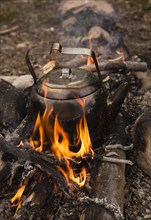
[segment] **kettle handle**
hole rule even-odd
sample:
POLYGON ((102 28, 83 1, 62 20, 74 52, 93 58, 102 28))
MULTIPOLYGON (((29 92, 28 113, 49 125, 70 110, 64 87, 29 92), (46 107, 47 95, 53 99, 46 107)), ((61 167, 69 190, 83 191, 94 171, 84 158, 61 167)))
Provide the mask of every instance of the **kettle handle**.
MULTIPOLYGON (((49 52, 50 54, 54 51, 57 51, 61 53, 62 54, 80 55, 84 55, 91 56, 93 58, 95 66, 96 66, 96 68, 100 82, 102 82, 102 79, 100 71, 96 57, 95 52, 87 48, 71 48, 63 47, 58 43, 53 43, 51 47, 49 52)), ((28 49, 26 53, 26 57, 25 57, 28 68, 33 78, 35 85, 37 81, 37 77, 36 74, 32 65, 29 57, 30 49, 28 49)))
POLYGON ((26 53, 25 59, 26 61, 26 63, 31 74, 33 78, 34 82, 35 85, 37 81, 37 77, 36 74, 32 65, 29 57, 30 49, 28 49, 26 53))
POLYGON ((87 48, 71 48, 63 47, 58 43, 53 43, 50 50, 50 53, 55 50, 63 54, 79 55, 84 55, 91 56, 93 58, 94 64, 95 64, 98 75, 99 80, 102 82, 102 79, 100 71, 96 57, 95 52, 87 48))

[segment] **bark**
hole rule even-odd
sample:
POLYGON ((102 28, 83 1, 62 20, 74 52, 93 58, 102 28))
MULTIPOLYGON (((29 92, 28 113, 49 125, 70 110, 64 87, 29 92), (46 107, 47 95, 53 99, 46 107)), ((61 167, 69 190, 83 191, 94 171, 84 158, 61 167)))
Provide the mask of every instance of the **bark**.
MULTIPOLYGON (((86 211, 85 212, 85 220, 108 220, 123 219, 124 194, 125 176, 125 165, 123 164, 114 164, 98 162, 94 164, 94 168, 92 171, 93 174, 92 179, 92 193, 90 199, 86 198, 85 200, 90 203, 87 207, 86 211)), ((111 123, 111 127, 110 131, 112 139, 112 143, 118 143, 123 145, 126 144, 126 136, 124 128, 125 128, 123 120, 121 116, 117 116, 117 118, 111 123)), ((116 152, 120 157, 121 159, 125 159, 125 152, 121 150, 117 149, 116 152)))
MULTIPOLYGON (((119 72, 134 71, 138 72, 136 71, 147 71, 147 63, 145 62, 123 61, 125 62, 121 61, 108 61, 104 62, 99 62, 98 64, 101 72, 102 71, 106 71, 119 72)), ((86 65, 79 67, 82 69, 89 70, 87 71, 95 72, 96 70, 96 68, 94 64, 89 64, 91 65, 86 65)))

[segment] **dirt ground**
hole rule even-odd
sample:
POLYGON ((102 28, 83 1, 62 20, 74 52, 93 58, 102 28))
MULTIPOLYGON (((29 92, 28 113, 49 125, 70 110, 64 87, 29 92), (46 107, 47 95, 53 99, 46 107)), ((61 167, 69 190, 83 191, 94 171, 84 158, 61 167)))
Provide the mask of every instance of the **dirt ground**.
MULTIPOLYGON (((57 32, 61 29, 62 19, 57 10, 60 0, 15 0, 9 1, 1 0, 0 5, 0 30, 2 31, 17 26, 16 30, 9 33, 0 35, 0 60, 1 64, 0 69, 0 74, 11 75, 20 75, 28 73, 26 67, 24 60, 25 52, 27 48, 32 46, 47 47, 53 41, 57 41, 57 32)), ((115 1, 111 0, 110 1, 114 8, 118 19, 117 22, 117 31, 123 32, 123 37, 126 44, 129 50, 132 55, 144 55, 151 53, 151 20, 150 1, 131 1, 127 1, 119 0, 115 1)), ((71 2, 70 0, 67 1, 71 2)))
MULTIPOLYGON (((59 41, 57 34, 62 27, 62 19, 57 10, 61 0, 1 0, 0 3, 0 75, 23 75, 28 73, 28 71, 25 62, 25 53, 28 47, 36 46, 41 47, 48 47, 52 41, 59 41), (9 32, 10 27, 15 29, 9 32)), ((149 68, 151 68, 151 1, 149 0, 144 1, 130 0, 127 1, 123 0, 108 0, 115 10, 118 19, 116 27, 118 31, 122 32, 124 41, 128 48, 131 56, 135 55, 139 56, 148 63, 149 68)), ((126 199, 126 207, 125 212, 126 219, 132 220, 151 219, 146 217, 147 215, 151 214, 151 179, 135 166, 130 172, 130 177, 127 178, 126 192, 129 188, 129 193, 126 199)), ((146 103, 150 102, 150 93, 145 92, 145 94, 149 94, 146 103)), ((141 99, 140 103, 144 103, 141 99)), ((70 2, 73 0, 66 0, 70 2)))

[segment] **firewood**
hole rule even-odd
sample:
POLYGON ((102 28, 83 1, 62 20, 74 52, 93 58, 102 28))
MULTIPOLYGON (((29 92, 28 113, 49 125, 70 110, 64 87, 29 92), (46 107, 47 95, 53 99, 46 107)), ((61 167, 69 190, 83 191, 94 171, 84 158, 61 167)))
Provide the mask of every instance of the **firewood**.
POLYGON ((137 164, 143 172, 144 171, 147 175, 151 176, 151 107, 149 107, 136 121, 132 130, 133 141, 134 145, 135 159, 137 164))
POLYGON ((110 118, 110 120, 114 120, 120 109, 126 96, 128 92, 128 83, 124 82, 126 83, 122 83, 117 89, 113 95, 109 98, 108 99, 108 114, 110 118))
MULTIPOLYGON (((145 62, 141 62, 127 61, 121 62, 123 61, 116 62, 118 61, 113 62, 108 61, 104 62, 100 62, 98 63, 100 70, 101 71, 105 71, 118 72, 122 72, 120 73, 127 71, 147 71, 147 63, 145 62)), ((93 64, 89 64, 91 65, 86 65, 79 67, 82 69, 89 70, 87 71, 95 72, 96 70, 95 65, 93 64)))
MULTIPOLYGON (((83 219, 88 220, 94 220, 92 219, 98 220, 102 219, 103 220, 107 220, 124 219, 123 215, 124 197, 125 174, 125 164, 120 164, 100 163, 96 162, 98 163, 94 163, 94 169, 92 169, 92 192, 90 197, 84 198, 79 198, 84 202, 89 204, 86 209, 83 215, 83 219)), ((110 144, 117 143, 122 144, 122 145, 126 144, 126 137, 124 123, 123 119, 120 115, 111 123, 110 136, 110 144)), ((125 159, 125 152, 120 149, 114 150, 121 158, 125 159)))
POLYGON ((12 133, 8 133, 5 135, 5 139, 6 141, 16 145, 20 143, 20 141, 25 139, 29 137, 32 131, 34 124, 35 119, 34 116, 31 120, 28 115, 26 115, 21 122, 12 133))
POLYGON ((21 149, 12 144, 8 143, 7 141, 2 138, 0 138, 0 151, 12 155, 13 159, 18 161, 18 164, 20 160, 22 164, 23 161, 28 161, 36 167, 38 168, 49 176, 53 177, 53 178, 63 191, 68 195, 68 186, 66 181, 64 177, 58 170, 55 166, 56 162, 54 161, 56 160, 49 157, 49 158, 31 149, 31 150, 24 148, 21 149))
POLYGON ((35 185, 33 189, 32 188, 31 186, 29 195, 23 203, 23 205, 32 201, 33 202, 37 205, 41 206, 39 207, 44 207, 46 202, 47 201, 49 196, 53 196, 50 194, 53 194, 52 187, 50 180, 48 177, 42 177, 44 178, 40 178, 40 179, 36 185, 35 185))
MULTIPOLYGON (((122 61, 121 57, 119 57, 115 59, 110 60, 100 61, 100 57, 97 59, 99 60, 98 63, 100 70, 101 71, 109 71, 112 73, 116 72, 125 73, 128 71, 132 71, 136 72, 139 71, 146 72, 148 69, 147 63, 146 62, 128 61, 122 61)), ((96 72, 96 69, 95 64, 83 65, 82 67, 81 64, 85 62, 86 64, 86 59, 85 57, 81 58, 79 58, 79 56, 77 58, 71 61, 61 63, 61 62, 56 64, 58 68, 59 67, 65 67, 63 68, 70 67, 71 67, 76 64, 76 66, 79 66, 79 68, 87 70, 91 72, 96 72)))

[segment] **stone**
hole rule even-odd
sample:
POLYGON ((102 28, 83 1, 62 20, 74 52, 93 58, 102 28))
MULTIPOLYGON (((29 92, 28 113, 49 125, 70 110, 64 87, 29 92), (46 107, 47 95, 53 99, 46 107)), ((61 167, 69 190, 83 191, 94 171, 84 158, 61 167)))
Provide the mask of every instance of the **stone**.
POLYGON ((34 81, 33 83, 33 79, 31 75, 28 74, 20 76, 13 81, 12 85, 17 88, 22 89, 24 89, 33 85, 34 81))

